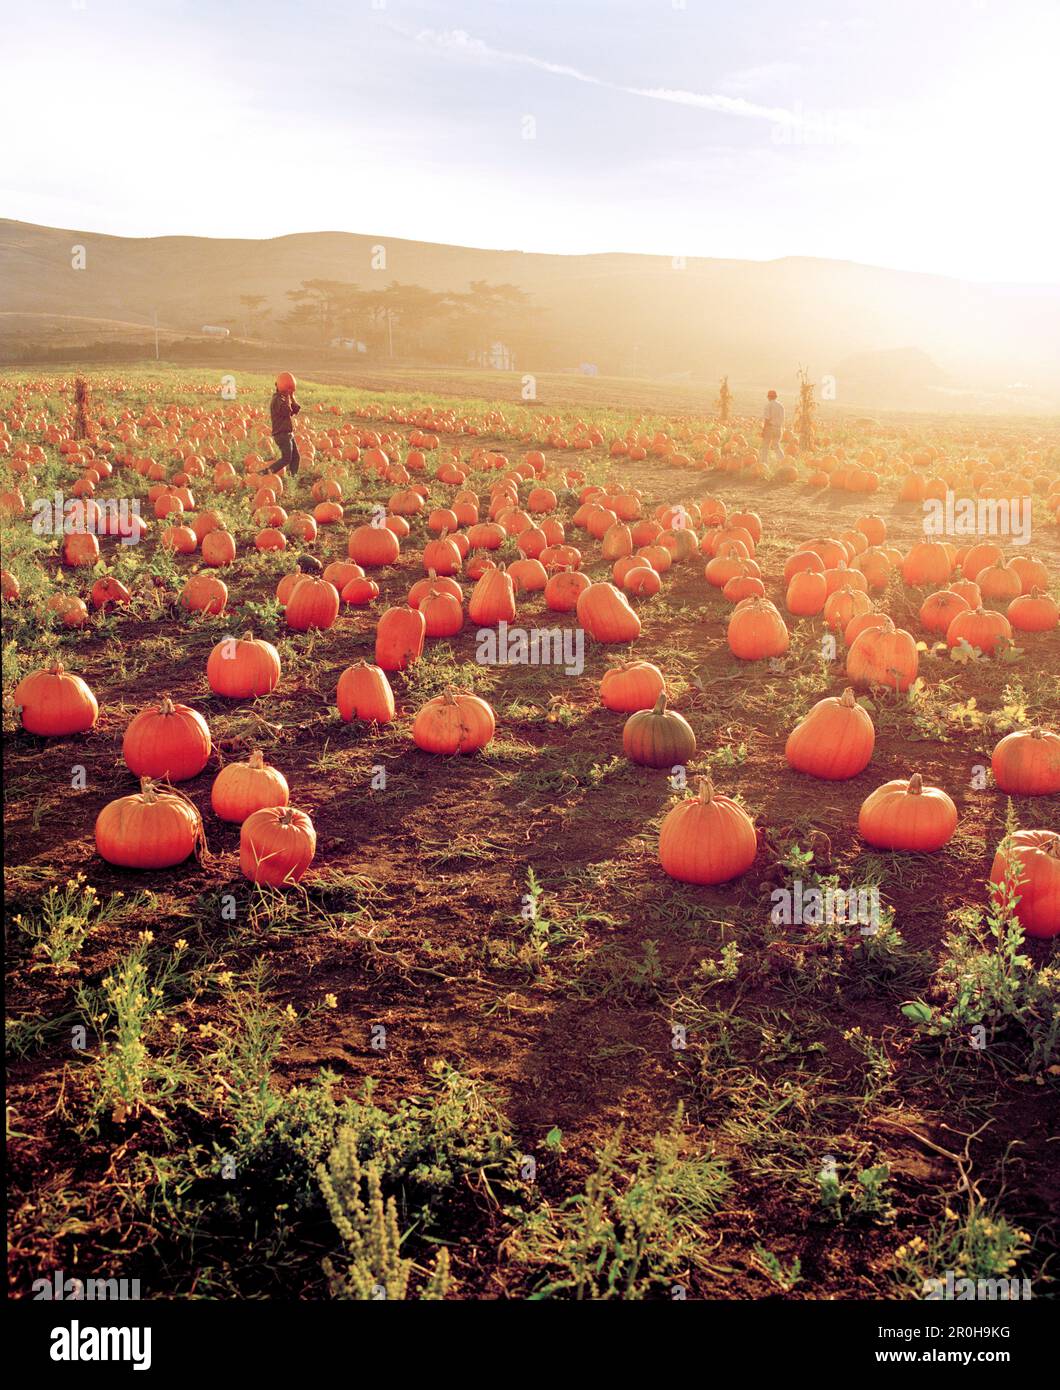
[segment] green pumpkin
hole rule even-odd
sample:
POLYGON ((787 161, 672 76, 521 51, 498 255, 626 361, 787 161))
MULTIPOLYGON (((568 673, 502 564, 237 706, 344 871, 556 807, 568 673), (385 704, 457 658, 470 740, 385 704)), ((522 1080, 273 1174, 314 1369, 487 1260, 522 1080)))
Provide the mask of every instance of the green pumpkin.
POLYGON ((691 727, 683 716, 667 708, 666 693, 661 693, 652 709, 635 712, 626 722, 623 731, 623 745, 626 755, 633 761, 641 765, 661 769, 687 764, 696 753, 696 739, 691 727))

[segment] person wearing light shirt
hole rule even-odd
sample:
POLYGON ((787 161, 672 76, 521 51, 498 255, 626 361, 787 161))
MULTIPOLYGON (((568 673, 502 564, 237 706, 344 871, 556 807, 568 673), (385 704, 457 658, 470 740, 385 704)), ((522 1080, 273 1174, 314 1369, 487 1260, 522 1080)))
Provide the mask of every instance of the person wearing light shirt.
POLYGON ((758 459, 763 466, 767 463, 771 449, 776 448, 778 458, 783 462, 783 455, 781 444, 784 427, 785 412, 782 403, 778 400, 776 391, 771 389, 768 393, 763 415, 762 440, 758 459))

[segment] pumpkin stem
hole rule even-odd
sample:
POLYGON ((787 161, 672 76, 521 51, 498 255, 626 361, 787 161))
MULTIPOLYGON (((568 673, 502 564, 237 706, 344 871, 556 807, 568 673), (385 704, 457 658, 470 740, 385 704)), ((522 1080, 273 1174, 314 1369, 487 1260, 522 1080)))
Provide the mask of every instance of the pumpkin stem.
POLYGON ((173 702, 169 696, 165 695, 160 700, 158 709, 158 713, 162 715, 171 715, 174 711, 173 702))
POLYGON ((667 700, 667 695, 664 689, 658 696, 653 708, 653 714, 658 715, 664 714, 666 710, 667 700))
POLYGON ((698 789, 698 799, 702 804, 706 804, 713 800, 714 791, 712 780, 708 777, 699 778, 698 789))
POLYGON ((63 675, 65 671, 65 667, 61 661, 56 660, 49 669, 51 673, 57 676, 63 675))
POLYGON ((258 769, 263 768, 264 764, 263 753, 259 750, 255 749, 250 754, 248 760, 248 764, 251 768, 258 769))
POLYGON ((922 791, 922 777, 920 773, 915 773, 908 779, 907 792, 913 795, 919 795, 922 791))
POLYGON ((844 689, 839 702, 846 708, 853 708, 856 702, 854 692, 850 686, 844 689))
POLYGON ((240 640, 249 642, 254 640, 252 631, 248 630, 249 631, 244 632, 240 640))
POLYGON ((153 804, 157 799, 157 792, 151 778, 144 776, 141 780, 141 794, 144 800, 148 804, 153 804))

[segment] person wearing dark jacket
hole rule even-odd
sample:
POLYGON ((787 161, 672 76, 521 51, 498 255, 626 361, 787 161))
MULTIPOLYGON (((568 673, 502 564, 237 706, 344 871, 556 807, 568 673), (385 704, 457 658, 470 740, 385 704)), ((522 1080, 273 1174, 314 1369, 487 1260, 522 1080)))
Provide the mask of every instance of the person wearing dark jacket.
POLYGON ((300 463, 300 456, 293 434, 293 417, 300 412, 301 407, 295 399, 296 382, 291 374, 284 372, 276 378, 276 389, 271 399, 270 407, 272 434, 281 455, 274 463, 262 470, 263 473, 278 473, 289 466, 292 476, 297 474, 300 463))

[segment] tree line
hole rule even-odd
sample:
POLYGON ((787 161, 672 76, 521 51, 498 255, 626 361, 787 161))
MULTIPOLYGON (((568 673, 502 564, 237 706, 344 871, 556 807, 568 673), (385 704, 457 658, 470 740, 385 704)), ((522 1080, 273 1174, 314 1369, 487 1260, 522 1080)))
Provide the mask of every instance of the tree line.
POLYGON ((518 360, 544 347, 544 311, 531 304, 529 294, 514 284, 472 281, 467 291, 433 291, 420 285, 393 281, 382 289, 365 290, 356 284, 326 279, 311 279, 286 293, 291 306, 285 314, 276 319, 262 294, 241 294, 242 320, 227 322, 246 336, 269 336, 324 347, 341 338, 362 342, 373 356, 416 357, 450 361, 487 360, 493 343, 502 342, 518 360))

